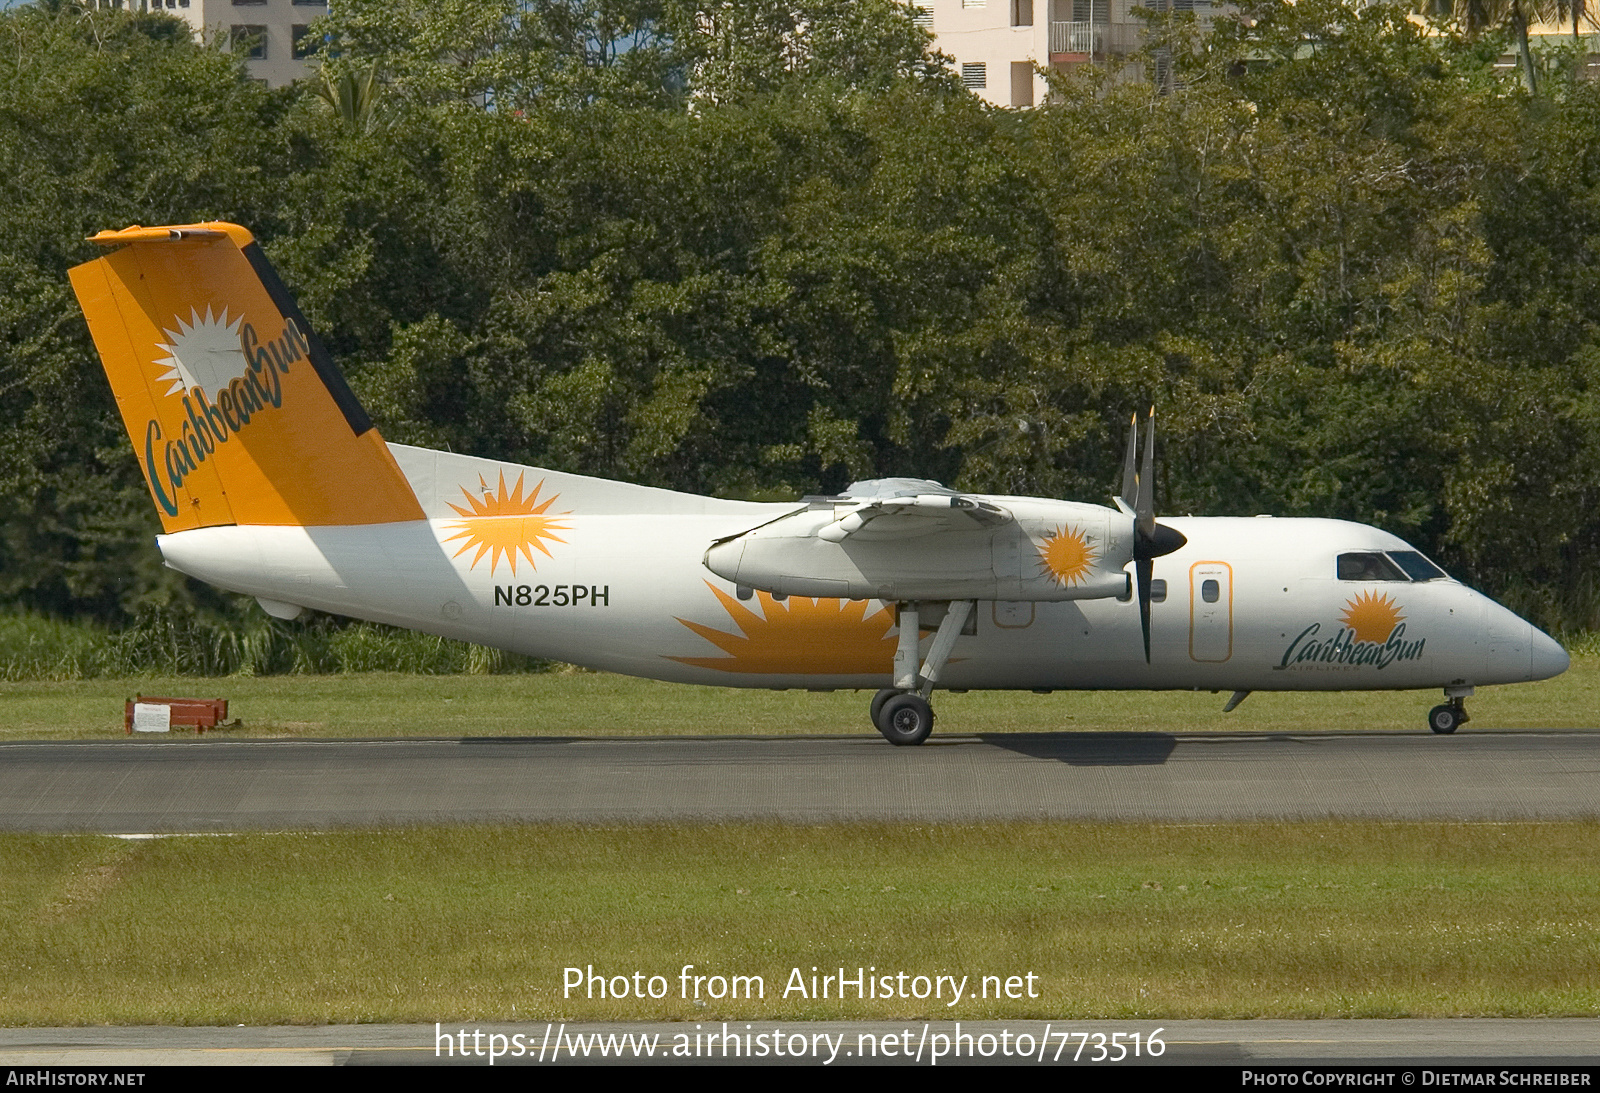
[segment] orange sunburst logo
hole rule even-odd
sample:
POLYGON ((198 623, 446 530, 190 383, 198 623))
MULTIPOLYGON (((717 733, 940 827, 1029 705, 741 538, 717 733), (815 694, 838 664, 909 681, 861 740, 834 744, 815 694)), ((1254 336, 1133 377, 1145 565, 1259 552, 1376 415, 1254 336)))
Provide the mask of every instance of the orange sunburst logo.
POLYGON ((1040 564, 1045 575, 1058 585, 1073 586, 1085 581, 1097 556, 1087 532, 1064 525, 1047 536, 1039 548, 1040 564))
POLYGON ((1395 602, 1386 594, 1381 595, 1370 591, 1361 594, 1347 602, 1347 607, 1341 618, 1342 623, 1351 630, 1358 641, 1381 644, 1387 640, 1395 628, 1404 618, 1395 602))
POLYGON ((503 556, 507 561, 515 576, 519 554, 535 569, 534 548, 550 558, 545 542, 565 543, 555 532, 570 530, 568 526, 546 512, 559 495, 555 493, 540 503, 539 495, 544 483, 540 481, 528 496, 523 495, 524 476, 520 474, 513 489, 509 493, 502 470, 496 492, 480 477, 481 499, 473 496, 465 487, 460 488, 469 507, 449 506, 464 518, 452 526, 460 529, 444 541, 465 540, 455 557, 477 548, 470 564, 473 569, 486 554, 491 558, 491 576, 503 556))
POLYGON ((868 616, 868 602, 825 598, 820 599, 792 596, 780 602, 764 591, 757 594, 762 613, 758 614, 707 582, 740 632, 733 634, 678 617, 679 622, 725 652, 725 657, 668 657, 684 664, 738 673, 844 675, 889 673, 892 669, 897 639, 887 636, 895 623, 893 612, 883 606, 868 616))

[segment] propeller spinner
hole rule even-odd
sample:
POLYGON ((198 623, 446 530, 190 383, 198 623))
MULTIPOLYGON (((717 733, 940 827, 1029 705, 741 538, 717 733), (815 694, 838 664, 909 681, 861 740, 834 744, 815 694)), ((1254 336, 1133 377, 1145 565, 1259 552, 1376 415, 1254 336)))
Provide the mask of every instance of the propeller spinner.
POLYGON ((1154 511, 1154 480, 1153 465, 1155 436, 1153 406, 1147 418, 1147 431, 1141 464, 1137 461, 1138 431, 1138 414, 1132 416, 1123 473, 1121 503, 1134 517, 1135 534, 1134 557, 1141 624, 1147 664, 1151 661, 1150 640, 1150 612, 1153 559, 1175 552, 1186 544, 1186 537, 1174 528, 1156 522, 1154 511))

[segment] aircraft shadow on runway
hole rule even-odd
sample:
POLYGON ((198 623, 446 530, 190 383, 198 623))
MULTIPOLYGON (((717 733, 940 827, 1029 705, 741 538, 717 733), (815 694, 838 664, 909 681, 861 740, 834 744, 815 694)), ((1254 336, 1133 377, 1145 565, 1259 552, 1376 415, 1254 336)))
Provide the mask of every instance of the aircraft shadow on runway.
MULTIPOLYGON (((974 737, 983 743, 1035 759, 1052 760, 1076 766, 1131 766, 1164 764, 1176 747, 1177 738, 1174 734, 1151 732, 1095 732, 1091 733, 981 733, 974 737)), ((466 737, 455 741, 463 745, 492 746, 555 745, 581 743, 607 743, 660 744, 664 738, 553 737, 466 737)), ((728 737, 728 743, 763 743, 784 738, 760 738, 728 737)), ((720 742, 715 738, 690 737, 677 740, 700 744, 720 742)), ((838 738, 856 744, 854 738, 838 738)))
POLYGON ((1124 766, 1164 764, 1175 748, 1178 738, 1172 734, 1148 732, 1099 732, 1089 733, 977 734, 983 743, 1033 758, 1054 760, 1076 766, 1124 766))

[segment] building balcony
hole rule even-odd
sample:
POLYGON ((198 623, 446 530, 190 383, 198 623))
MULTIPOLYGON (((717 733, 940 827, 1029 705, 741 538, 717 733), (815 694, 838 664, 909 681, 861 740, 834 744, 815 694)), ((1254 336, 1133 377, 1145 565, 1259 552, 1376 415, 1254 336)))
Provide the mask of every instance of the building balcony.
POLYGON ((1054 22, 1049 23, 1049 52, 1053 63, 1080 61, 1111 55, 1123 56, 1136 52, 1141 46, 1142 24, 1077 21, 1065 22, 1054 22))
POLYGON ((1049 26, 1049 50, 1050 54, 1087 54, 1098 51, 1094 38, 1094 29, 1103 31, 1105 27, 1093 28, 1089 21, 1051 22, 1049 26))

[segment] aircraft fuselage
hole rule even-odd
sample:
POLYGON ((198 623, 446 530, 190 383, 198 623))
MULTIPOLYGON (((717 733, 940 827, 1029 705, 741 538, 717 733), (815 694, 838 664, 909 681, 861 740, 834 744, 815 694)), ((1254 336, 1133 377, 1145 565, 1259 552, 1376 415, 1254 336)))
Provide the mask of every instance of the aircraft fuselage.
MULTIPOLYGON (((741 588, 709 572, 703 560, 711 543, 794 511, 794 506, 704 500, 704 512, 552 514, 541 534, 525 535, 527 516, 505 515, 328 527, 228 526, 182 531, 159 540, 169 564, 193 577, 268 601, 371 620, 604 670, 679 682, 743 687, 880 688, 890 676, 898 633, 895 608, 880 601, 770 595, 741 588)), ((1188 539, 1180 550, 1155 560, 1150 663, 1144 660, 1137 606, 1131 595, 1064 602, 981 600, 954 647, 939 686, 955 689, 1095 689, 1338 690, 1440 688, 1517 682, 1557 675, 1568 663, 1558 644, 1511 612, 1455 580, 1340 580, 1335 567, 1339 554, 1411 550, 1401 539, 1365 525, 1321 519, 1188 517, 1166 519, 1188 539)), ((540 471, 544 483, 581 498, 581 478, 540 471)))

